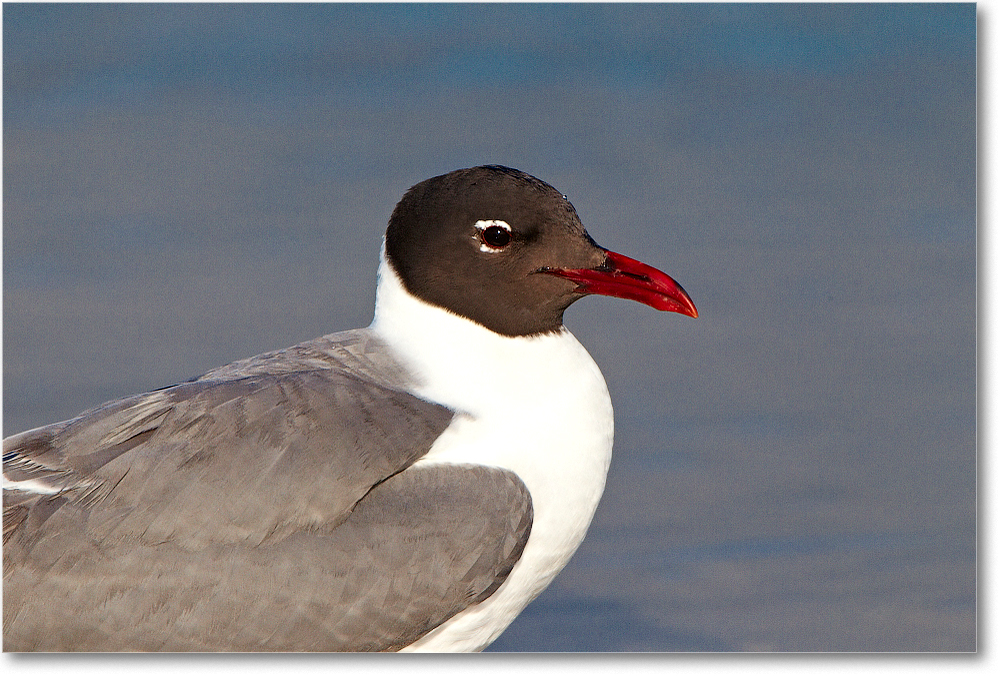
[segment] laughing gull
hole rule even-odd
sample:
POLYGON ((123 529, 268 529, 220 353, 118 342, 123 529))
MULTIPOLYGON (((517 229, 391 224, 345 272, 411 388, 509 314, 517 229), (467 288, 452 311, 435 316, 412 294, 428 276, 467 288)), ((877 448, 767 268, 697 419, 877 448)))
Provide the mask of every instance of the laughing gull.
POLYGON ((489 645, 563 568, 584 537, 604 487, 612 447, 613 412, 605 380, 591 356, 562 324, 565 308, 587 293, 638 300, 655 308, 697 317, 695 306, 679 284, 655 268, 602 248, 589 237, 568 199, 548 184, 514 168, 485 166, 451 172, 419 183, 407 192, 391 214, 382 249, 374 321, 366 328, 337 333, 230 364, 187 382, 100 405, 78 417, 11 436, 4 443, 3 648, 8 651, 476 651, 489 645))

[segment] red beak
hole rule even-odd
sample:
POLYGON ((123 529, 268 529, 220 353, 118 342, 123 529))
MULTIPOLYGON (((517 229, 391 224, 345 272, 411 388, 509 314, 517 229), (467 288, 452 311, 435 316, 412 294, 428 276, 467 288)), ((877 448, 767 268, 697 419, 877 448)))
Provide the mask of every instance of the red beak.
POLYGON ((578 285, 578 291, 588 294, 596 294, 635 300, 659 310, 677 312, 694 318, 698 318, 698 312, 693 302, 681 286, 669 276, 653 267, 608 250, 605 263, 594 269, 548 269, 544 272, 575 281, 578 285))

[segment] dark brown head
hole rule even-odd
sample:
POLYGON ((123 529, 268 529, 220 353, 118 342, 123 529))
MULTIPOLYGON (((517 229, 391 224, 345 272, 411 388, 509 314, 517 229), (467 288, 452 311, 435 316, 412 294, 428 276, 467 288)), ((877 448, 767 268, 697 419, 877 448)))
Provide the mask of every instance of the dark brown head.
POLYGON ((511 336, 529 335, 559 330, 565 309, 582 296, 595 293, 639 300, 656 308, 698 316, 693 304, 682 288, 662 272, 599 247, 587 233, 567 198, 549 185, 521 171, 501 166, 483 166, 456 171, 424 181, 409 189, 392 213, 386 235, 386 258, 410 294, 472 320, 496 332, 511 336))

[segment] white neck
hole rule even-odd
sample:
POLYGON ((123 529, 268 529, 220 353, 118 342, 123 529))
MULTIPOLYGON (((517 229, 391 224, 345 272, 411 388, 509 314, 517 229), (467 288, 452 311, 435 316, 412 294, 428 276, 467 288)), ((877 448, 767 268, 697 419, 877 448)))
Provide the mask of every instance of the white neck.
POLYGON ((604 487, 613 442, 613 412, 605 381, 593 359, 567 329, 532 337, 507 337, 409 294, 382 254, 373 329, 417 378, 416 394, 461 413, 419 463, 471 463, 506 468, 521 477, 533 497, 534 518, 530 538, 520 561, 503 586, 486 601, 465 611, 411 647, 419 649, 481 649, 500 633, 520 610, 550 582, 582 541, 604 487))

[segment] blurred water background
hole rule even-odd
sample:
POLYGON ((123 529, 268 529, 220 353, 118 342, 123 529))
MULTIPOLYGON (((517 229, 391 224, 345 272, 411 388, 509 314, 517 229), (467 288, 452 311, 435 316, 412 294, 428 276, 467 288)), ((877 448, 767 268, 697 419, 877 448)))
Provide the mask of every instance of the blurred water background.
POLYGON ((566 193, 598 243, 666 270, 687 288, 702 314, 696 321, 621 301, 587 298, 569 310, 566 322, 602 365, 616 406, 616 448, 607 489, 587 539, 568 567, 491 648, 502 651, 969 651, 976 646, 976 5, 4 5, 3 10, 3 435, 67 418, 104 401, 177 382, 233 360, 370 322, 380 237, 395 201, 419 180, 461 167, 500 162, 532 173, 566 193))

